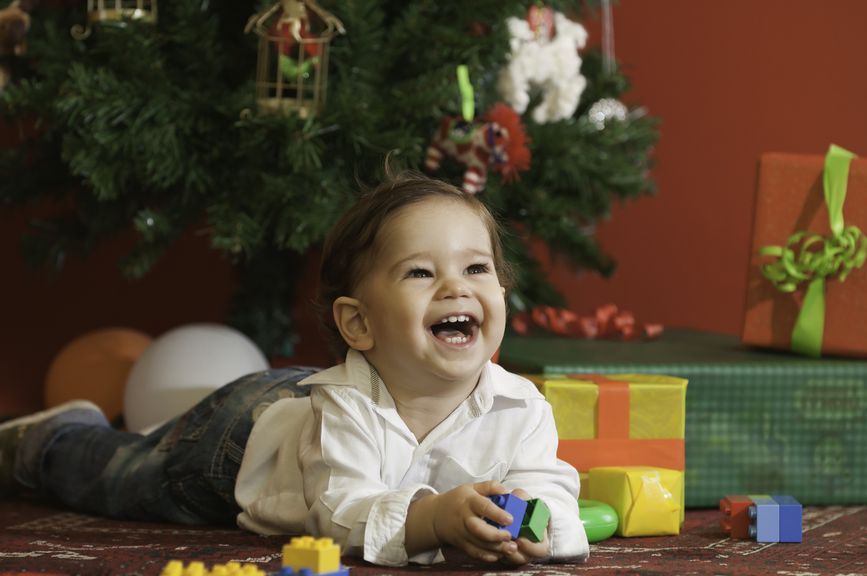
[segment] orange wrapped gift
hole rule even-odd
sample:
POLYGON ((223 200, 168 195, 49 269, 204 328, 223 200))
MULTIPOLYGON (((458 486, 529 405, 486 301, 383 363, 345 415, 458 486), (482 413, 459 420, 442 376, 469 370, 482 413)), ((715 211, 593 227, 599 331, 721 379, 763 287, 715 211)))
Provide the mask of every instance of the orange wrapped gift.
POLYGON ((559 437, 558 456, 586 474, 591 468, 610 466, 645 466, 683 471, 685 466, 684 438, 685 426, 685 404, 687 380, 669 376, 642 374, 574 374, 565 375, 527 376, 535 382, 552 406, 559 437))
POLYGON ((761 156, 755 208, 751 258, 742 339, 745 344, 791 350, 811 356, 828 355, 867 356, 867 269, 863 268, 867 243, 862 231, 867 229, 867 161, 833 145, 826 156, 769 153, 761 156))

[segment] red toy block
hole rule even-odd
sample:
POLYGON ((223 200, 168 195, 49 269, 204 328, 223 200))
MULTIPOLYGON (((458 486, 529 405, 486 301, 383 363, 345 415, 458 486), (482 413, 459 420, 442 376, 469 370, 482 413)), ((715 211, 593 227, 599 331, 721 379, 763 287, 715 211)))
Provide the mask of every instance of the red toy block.
POLYGON ((750 522, 748 509, 753 503, 751 499, 746 496, 738 495, 731 495, 723 498, 720 502, 719 506, 723 515, 720 521, 720 525, 724 531, 728 533, 731 538, 740 539, 750 539, 749 529, 750 522))

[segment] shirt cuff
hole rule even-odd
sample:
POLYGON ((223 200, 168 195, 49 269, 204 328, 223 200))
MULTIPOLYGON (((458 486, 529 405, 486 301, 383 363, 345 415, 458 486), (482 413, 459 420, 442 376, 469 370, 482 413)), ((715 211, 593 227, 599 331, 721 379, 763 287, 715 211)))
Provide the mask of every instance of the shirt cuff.
MULTIPOLYGON (((405 545, 405 527, 409 505, 415 500, 428 494, 437 494, 434 489, 424 484, 415 487, 386 493, 372 505, 366 523, 364 541, 364 560, 375 564, 389 566, 404 566, 410 561, 407 555, 405 545)), ((428 564, 442 560, 442 553, 438 550, 417 554, 410 560, 423 564, 428 564)))
POLYGON ((585 562, 589 555, 589 546, 585 530, 577 512, 573 514, 552 514, 548 529, 550 562, 585 562))

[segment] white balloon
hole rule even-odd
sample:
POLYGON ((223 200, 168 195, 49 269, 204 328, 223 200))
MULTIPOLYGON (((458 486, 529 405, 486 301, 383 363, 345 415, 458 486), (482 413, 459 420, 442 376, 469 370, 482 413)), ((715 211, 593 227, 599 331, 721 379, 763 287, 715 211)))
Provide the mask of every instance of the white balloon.
POLYGON ((247 374, 268 369, 269 365, 265 356, 252 340, 238 331, 225 325, 202 323, 186 325, 173 329, 156 338, 140 356, 129 373, 124 392, 124 419, 128 431, 145 433, 189 409, 211 392, 232 381, 247 374))

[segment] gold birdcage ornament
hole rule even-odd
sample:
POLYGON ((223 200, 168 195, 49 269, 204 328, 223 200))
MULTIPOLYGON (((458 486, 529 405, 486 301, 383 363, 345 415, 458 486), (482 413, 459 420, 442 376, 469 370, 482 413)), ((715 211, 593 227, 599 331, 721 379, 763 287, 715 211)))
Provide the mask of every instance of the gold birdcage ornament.
POLYGON ((331 40, 337 33, 344 34, 345 30, 341 21, 332 14, 319 6, 315 0, 281 0, 270 7, 252 16, 247 23, 246 32, 254 31, 259 37, 256 80, 256 96, 257 108, 260 114, 285 114, 294 113, 304 118, 314 115, 321 110, 324 104, 327 90, 328 58, 331 40))
POLYGON ((87 25, 75 25, 72 30, 72 35, 78 39, 82 39, 90 36, 92 23, 113 23, 120 24, 126 21, 131 20, 153 23, 157 22, 157 0, 87 0, 87 25))

